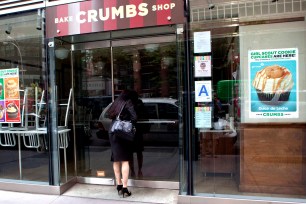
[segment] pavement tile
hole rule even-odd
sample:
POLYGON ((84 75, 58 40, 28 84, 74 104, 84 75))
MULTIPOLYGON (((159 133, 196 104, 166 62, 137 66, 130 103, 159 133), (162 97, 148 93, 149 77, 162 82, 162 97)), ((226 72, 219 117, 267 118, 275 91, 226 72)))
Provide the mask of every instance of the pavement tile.
POLYGON ((0 203, 11 204, 78 204, 82 204, 87 203, 94 204, 98 203, 109 204, 173 204, 177 203, 178 190, 161 189, 143 188, 129 187, 129 190, 132 191, 132 196, 124 198, 121 196, 119 196, 114 186, 95 185, 87 184, 76 184, 62 195, 53 195, 37 194, 17 192, 7 191, 0 191, 0 203))

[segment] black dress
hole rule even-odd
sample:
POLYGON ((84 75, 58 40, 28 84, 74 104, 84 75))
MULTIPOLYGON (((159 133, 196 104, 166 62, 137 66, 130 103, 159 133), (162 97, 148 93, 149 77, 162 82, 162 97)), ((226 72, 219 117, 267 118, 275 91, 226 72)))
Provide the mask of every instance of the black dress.
MULTIPOLYGON (((112 155, 111 156, 111 161, 117 161, 115 162, 122 161, 128 161, 132 160, 133 156, 133 142, 128 141, 118 138, 113 134, 115 133, 110 133, 109 135, 110 139, 112 155)), ((134 107, 131 101, 129 99, 125 105, 121 113, 120 117, 122 120, 126 120, 131 121, 135 123, 137 119, 136 111, 135 113, 134 107)), ((112 124, 111 123, 110 130, 114 121, 113 119, 112 124)))
MULTIPOLYGON (((149 131, 150 127, 147 123, 138 123, 135 125, 136 129, 135 138, 133 143, 133 152, 142 152, 144 151, 143 134, 147 131, 149 131)), ((135 110, 137 114, 137 118, 139 122, 139 120, 144 120, 148 119, 147 112, 142 101, 139 98, 135 107, 135 110)))

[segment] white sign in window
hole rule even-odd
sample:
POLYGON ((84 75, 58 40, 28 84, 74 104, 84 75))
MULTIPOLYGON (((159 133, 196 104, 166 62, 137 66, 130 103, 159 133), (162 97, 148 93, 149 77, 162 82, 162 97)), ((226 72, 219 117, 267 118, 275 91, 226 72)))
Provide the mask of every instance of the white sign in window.
POLYGON ((210 79, 209 81, 195 81, 195 102, 211 102, 212 100, 212 87, 210 79))
POLYGON ((211 119, 211 109, 213 109, 209 106, 205 106, 207 107, 195 107, 195 127, 198 128, 211 128, 212 124, 211 119))
POLYGON ((210 31, 207 31, 203 32, 195 32, 194 35, 194 53, 207 53, 211 52, 211 35, 210 31))
POLYGON ((194 61, 195 71, 195 77, 211 77, 211 56, 196 56, 194 57, 195 63, 194 61))

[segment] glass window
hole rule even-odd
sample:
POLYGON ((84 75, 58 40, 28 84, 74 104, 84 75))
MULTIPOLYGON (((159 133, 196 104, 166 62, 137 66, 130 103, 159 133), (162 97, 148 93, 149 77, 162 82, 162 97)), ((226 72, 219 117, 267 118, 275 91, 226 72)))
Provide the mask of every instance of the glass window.
MULTIPOLYGON (((305 125, 306 121, 305 106, 306 97, 305 93, 306 85, 301 77, 306 74, 304 53, 305 47, 305 20, 293 21, 279 15, 276 23, 270 20, 271 14, 298 11, 296 1, 287 0, 274 2, 258 1, 245 3, 245 8, 239 4, 240 17, 264 14, 260 17, 264 20, 254 22, 243 17, 243 23, 237 24, 230 22, 225 26, 225 22, 209 21, 200 28, 192 24, 191 36, 195 38, 194 32, 210 32, 210 39, 206 38, 208 46, 211 45, 211 51, 196 52, 191 48, 194 90, 196 96, 193 101, 194 114, 193 129, 195 135, 192 148, 195 156, 192 162, 194 195, 206 196, 243 198, 261 200, 273 200, 306 202, 305 180, 305 125), (196 86, 198 82, 211 82, 211 87, 208 92, 212 98, 202 102, 197 98, 198 90, 196 86), (199 70, 206 70, 208 66, 212 75, 199 75, 199 70), (201 66, 201 62, 205 62, 207 66, 201 66)), ((194 44, 205 39, 193 39, 194 44)), ((183 182, 181 186, 186 186, 187 182, 183 182)), ((293 16, 300 15, 296 12, 293 16)), ((220 3, 219 7, 225 3, 220 3)))
POLYGON ((49 164, 48 139, 46 135, 46 107, 45 103, 47 86, 46 81, 46 66, 44 63, 44 46, 43 30, 37 29, 37 21, 41 20, 36 12, 20 13, 0 17, 0 28, 1 32, 0 39, 0 70, 1 74, 0 79, 0 97, 1 117, 0 142, 0 179, 11 180, 21 180, 21 182, 40 182, 48 184, 49 178, 49 164), (45 128, 43 131, 37 132, 37 128, 45 128), (16 76, 12 71, 17 69, 16 76), (8 75, 3 73, 10 73, 14 75, 8 75), (29 132, 30 129, 35 131, 29 132), (6 112, 3 112, 5 107, 6 112), (12 131, 18 131, 13 133, 12 131))
POLYGON ((144 104, 144 105, 146 109, 147 113, 148 120, 149 119, 157 119, 159 118, 158 113, 158 106, 157 104, 153 104, 148 103, 144 104))
MULTIPOLYGON (((131 161, 131 179, 136 179, 160 181, 171 181, 178 182, 178 159, 178 140, 179 140, 177 123, 178 113, 175 118, 168 106, 159 108, 160 104, 175 104, 178 92, 176 77, 178 72, 176 55, 177 51, 174 27, 167 26, 163 30, 161 27, 129 30, 123 31, 113 31, 110 39, 98 41, 94 43, 86 42, 87 34, 80 36, 69 36, 57 39, 64 44, 57 43, 58 47, 63 46, 70 41, 78 39, 84 39, 79 43, 73 44, 74 49, 71 53, 73 64, 70 65, 71 58, 57 60, 57 83, 65 83, 66 88, 73 83, 74 93, 74 121, 68 121, 75 137, 69 140, 69 146, 67 150, 68 178, 75 173, 73 167, 73 155, 70 150, 75 140, 77 161, 76 162, 78 176, 89 177, 114 178, 113 171, 110 159, 112 154, 110 144, 108 131, 112 122, 107 113, 110 104, 124 89, 135 90, 144 104, 144 109, 140 104, 137 108, 139 119, 136 124, 137 144, 135 144, 135 158, 131 161), (166 30, 171 30, 172 35, 159 35, 127 38, 126 32, 133 36, 148 32, 148 29, 156 33, 167 33, 166 30), (170 161, 174 161, 162 167, 154 165, 158 161, 170 161), (174 119, 164 120, 169 114, 174 119), (166 168, 168 171, 159 171, 166 168)), ((61 91, 61 98, 65 98, 64 87, 61 91)), ((93 36, 97 39, 103 33, 97 33, 93 36)), ((61 176, 63 169, 61 165, 61 176)))
POLYGON ((160 119, 177 119, 178 117, 178 108, 173 105, 161 103, 159 104, 158 104, 160 115, 160 119))

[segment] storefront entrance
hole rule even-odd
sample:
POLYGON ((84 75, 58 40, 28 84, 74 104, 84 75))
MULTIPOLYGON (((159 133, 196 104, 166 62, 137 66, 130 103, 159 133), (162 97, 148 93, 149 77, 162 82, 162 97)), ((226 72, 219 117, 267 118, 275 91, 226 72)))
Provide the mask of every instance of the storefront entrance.
POLYGON ((180 71, 177 58, 179 47, 174 26, 164 28, 150 28, 116 32, 108 32, 64 37, 55 39, 56 82, 58 87, 58 100, 66 99, 72 87, 71 104, 68 117, 66 108, 58 110, 58 119, 64 123, 66 119, 71 130, 67 151, 61 161, 67 161, 62 165, 62 183, 77 176, 79 182, 97 184, 114 184, 114 175, 110 159, 111 155, 110 144, 108 140, 108 129, 111 122, 107 115, 108 106, 124 89, 135 90, 139 95, 144 104, 145 110, 139 119, 139 130, 144 138, 135 147, 134 161, 130 162, 130 185, 139 186, 178 189, 179 177, 179 121, 178 88, 180 83, 178 77, 180 71), (61 56, 65 49, 69 50, 67 57, 61 56), (143 37, 143 33, 149 33, 153 35, 143 37), (142 37, 137 37, 138 33, 142 33, 142 37))

